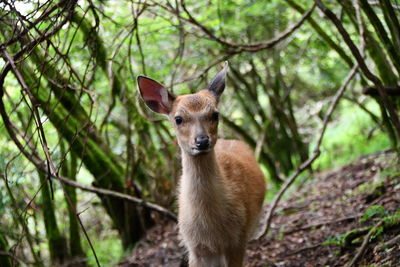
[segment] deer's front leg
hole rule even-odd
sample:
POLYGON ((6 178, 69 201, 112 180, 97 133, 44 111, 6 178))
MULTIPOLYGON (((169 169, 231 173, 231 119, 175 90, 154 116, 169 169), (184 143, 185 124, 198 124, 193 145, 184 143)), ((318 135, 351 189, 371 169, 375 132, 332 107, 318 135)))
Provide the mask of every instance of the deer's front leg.
POLYGON ((193 251, 189 251, 189 267, 228 267, 228 262, 227 258, 224 254, 208 253, 204 253, 204 251, 199 252, 193 251))

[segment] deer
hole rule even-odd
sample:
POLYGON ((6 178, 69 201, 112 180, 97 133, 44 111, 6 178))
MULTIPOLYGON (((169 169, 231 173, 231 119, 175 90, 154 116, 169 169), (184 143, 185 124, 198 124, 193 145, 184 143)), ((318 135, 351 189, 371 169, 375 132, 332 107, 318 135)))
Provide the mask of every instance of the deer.
POLYGON ((194 267, 227 266, 232 267, 243 266, 247 241, 251 240, 257 226, 266 190, 266 186, 264 176, 250 147, 240 140, 218 139, 218 130, 219 118, 218 103, 225 88, 228 65, 226 61, 223 69, 216 75, 205 89, 200 90, 193 94, 187 94, 176 96, 170 92, 160 83, 150 78, 143 76, 138 76, 137 80, 140 94, 146 105, 153 111, 167 116, 174 129, 181 152, 182 173, 178 189, 178 226, 180 238, 187 250, 189 266, 194 267))

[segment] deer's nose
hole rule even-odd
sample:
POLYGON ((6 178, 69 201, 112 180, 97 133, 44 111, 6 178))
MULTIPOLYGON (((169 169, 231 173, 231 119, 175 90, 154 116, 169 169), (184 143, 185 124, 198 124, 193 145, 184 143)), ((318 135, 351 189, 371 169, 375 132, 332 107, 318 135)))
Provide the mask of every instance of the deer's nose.
POLYGON ((200 150, 204 150, 208 149, 210 144, 209 137, 205 135, 200 135, 195 138, 195 142, 196 148, 200 150))

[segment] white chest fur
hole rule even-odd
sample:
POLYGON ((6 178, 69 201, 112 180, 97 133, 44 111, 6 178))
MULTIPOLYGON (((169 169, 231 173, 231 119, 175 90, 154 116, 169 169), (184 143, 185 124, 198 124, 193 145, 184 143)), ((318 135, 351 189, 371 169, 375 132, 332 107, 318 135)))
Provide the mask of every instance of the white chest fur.
POLYGON ((217 164, 210 164, 210 162, 215 162, 213 153, 202 158, 198 157, 194 158, 183 154, 183 173, 180 186, 179 199, 179 227, 182 238, 185 244, 192 249, 196 249, 201 254, 203 249, 205 253, 216 253, 224 251, 227 246, 235 245, 239 240, 239 236, 237 233, 243 226, 239 216, 234 211, 230 204, 232 201, 227 193, 220 176, 217 164))

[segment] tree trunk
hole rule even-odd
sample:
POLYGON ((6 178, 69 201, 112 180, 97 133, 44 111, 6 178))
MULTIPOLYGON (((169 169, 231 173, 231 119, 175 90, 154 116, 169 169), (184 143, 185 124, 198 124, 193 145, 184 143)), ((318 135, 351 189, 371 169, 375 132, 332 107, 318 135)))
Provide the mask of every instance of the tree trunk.
POLYGON ((50 254, 50 257, 53 264, 62 264, 68 257, 67 246, 65 237, 62 236, 58 228, 57 222, 54 210, 53 200, 51 198, 51 194, 50 189, 49 182, 46 175, 42 172, 38 172, 40 182, 42 186, 41 193, 42 208, 44 221, 50 254))
MULTIPOLYGON (((77 208, 77 198, 75 188, 67 185, 65 185, 65 188, 68 199, 66 201, 68 209, 69 225, 69 251, 71 258, 80 257, 84 256, 85 254, 81 245, 80 226, 76 216, 77 208)), ((61 167, 61 174, 65 177, 67 177, 76 182, 77 162, 77 156, 71 152, 67 155, 65 153, 65 144, 62 140, 60 143, 61 156, 65 158, 61 167)), ((83 263, 79 266, 83 266, 83 263)))
MULTIPOLYGON (((93 183, 96 186, 120 192, 125 192, 122 178, 124 177, 122 168, 118 162, 117 158, 101 137, 96 128, 89 118, 83 120, 84 114, 77 115, 69 110, 77 108, 81 108, 77 98, 72 94, 66 98, 67 93, 55 93, 61 90, 53 84, 49 84, 50 92, 47 88, 42 87, 38 90, 30 90, 53 125, 70 145, 72 150, 75 154, 80 156, 87 169, 91 172, 95 179, 93 183), (56 97, 48 98, 52 92, 56 97), (62 106, 57 103, 61 102, 62 106), (68 109, 63 107, 71 107, 68 109)), ((122 200, 114 198, 99 196, 107 212, 113 220, 114 224, 120 235, 125 248, 131 246, 141 238, 145 232, 146 228, 151 226, 153 222, 149 214, 146 210, 140 215, 135 204, 131 203, 126 203, 122 200), (145 226, 141 222, 141 217, 144 216, 145 226)), ((39 70, 44 62, 49 67, 47 72, 42 70, 42 77, 63 82, 62 76, 43 58, 38 58, 33 62, 41 65, 38 66, 39 70)), ((32 69, 26 64, 19 64, 25 80, 30 88, 35 88, 37 83, 36 77, 32 69)))
MULTIPOLYGON (((125 192, 125 188, 123 179, 124 172, 119 160, 104 140, 87 114, 74 90, 69 89, 70 80, 63 76, 58 70, 57 66, 53 63, 51 58, 47 59, 41 52, 40 47, 35 47, 30 53, 30 57, 26 60, 17 65, 20 70, 27 85, 40 107, 48 117, 50 121, 64 139, 68 142, 71 147, 71 151, 80 157, 88 170, 95 178, 94 185, 103 188, 113 190, 119 192, 125 192), (35 73, 34 68, 27 64, 28 59, 33 63, 39 74, 35 73), (45 84, 42 79, 46 79, 45 84)), ((147 228, 154 224, 147 210, 139 210, 135 204, 126 202, 120 199, 109 197, 99 196, 107 212, 110 216, 121 237, 124 248, 131 246, 143 236, 147 228)), ((6 40, 12 34, 4 30, 3 33, 6 40)), ((30 40, 20 38, 23 44, 29 43, 30 40)))

